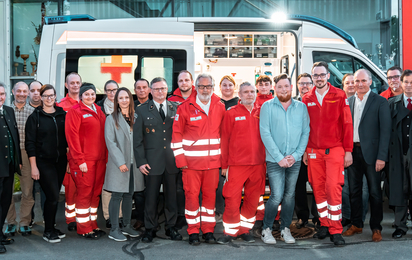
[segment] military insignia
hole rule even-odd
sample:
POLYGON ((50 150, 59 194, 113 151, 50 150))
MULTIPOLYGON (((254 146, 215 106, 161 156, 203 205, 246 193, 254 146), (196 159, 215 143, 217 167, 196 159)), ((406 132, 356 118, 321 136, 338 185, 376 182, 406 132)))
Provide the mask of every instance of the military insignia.
POLYGON ((148 128, 146 128, 146 132, 149 133, 150 133, 150 129, 148 128))
POLYGON ((153 134, 155 131, 155 129, 152 129, 153 134))
POLYGON ((152 105, 151 104, 150 109, 153 109, 154 106, 152 105))
POLYGON ((137 119, 138 117, 138 116, 135 112, 134 114, 134 118, 137 119))

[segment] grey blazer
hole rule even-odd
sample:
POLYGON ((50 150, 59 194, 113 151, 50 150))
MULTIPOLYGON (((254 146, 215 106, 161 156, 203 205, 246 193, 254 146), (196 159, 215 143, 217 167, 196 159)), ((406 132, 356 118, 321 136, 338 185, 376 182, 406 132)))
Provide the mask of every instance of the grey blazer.
POLYGON ((113 113, 107 117, 105 125, 105 139, 108 152, 108 163, 107 161, 105 180, 103 188, 104 189, 111 192, 116 192, 129 193, 130 167, 131 161, 133 157, 133 167, 134 191, 140 191, 144 190, 144 180, 143 175, 139 170, 132 153, 133 134, 130 134, 130 127, 120 113, 119 116, 119 129, 116 128, 113 113), (129 171, 122 173, 118 167, 125 164, 129 169, 129 171))

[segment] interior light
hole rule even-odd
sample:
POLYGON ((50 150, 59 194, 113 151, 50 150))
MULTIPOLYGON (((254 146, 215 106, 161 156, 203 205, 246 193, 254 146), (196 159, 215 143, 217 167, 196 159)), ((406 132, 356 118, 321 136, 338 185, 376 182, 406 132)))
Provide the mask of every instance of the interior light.
POLYGON ((285 22, 287 19, 287 14, 283 12, 276 12, 271 16, 271 20, 275 22, 280 23, 285 22))

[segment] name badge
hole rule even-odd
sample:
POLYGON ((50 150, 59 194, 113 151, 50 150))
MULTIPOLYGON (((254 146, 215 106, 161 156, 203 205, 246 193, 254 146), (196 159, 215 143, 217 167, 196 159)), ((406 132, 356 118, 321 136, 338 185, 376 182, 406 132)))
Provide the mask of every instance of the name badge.
POLYGON ((311 106, 316 106, 316 103, 314 102, 310 102, 309 104, 308 102, 308 107, 311 106))
POLYGON ((92 115, 90 114, 84 114, 83 117, 84 118, 92 117, 92 115))
POLYGON ((235 121, 246 120, 246 117, 244 116, 239 116, 241 117, 237 117, 236 116, 235 121))
POLYGON ((202 117, 200 116, 196 117, 192 117, 191 116, 190 121, 197 121, 202 119, 202 117))
POLYGON ((310 159, 316 159, 316 153, 310 153, 308 154, 310 159))

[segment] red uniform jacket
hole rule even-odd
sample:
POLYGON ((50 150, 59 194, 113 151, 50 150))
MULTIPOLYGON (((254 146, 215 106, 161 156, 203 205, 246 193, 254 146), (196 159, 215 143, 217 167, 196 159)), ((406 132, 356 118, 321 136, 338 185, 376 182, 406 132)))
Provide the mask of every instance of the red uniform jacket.
POLYGON ((258 92, 254 105, 256 108, 260 108, 263 104, 265 102, 274 98, 272 94, 272 93, 265 95, 259 94, 258 92))
POLYGON ((176 166, 179 168, 186 166, 190 169, 195 170, 204 170, 221 168, 221 159, 220 140, 221 134, 220 130, 225 111, 225 107, 218 96, 213 94, 211 98, 211 102, 208 115, 204 112, 196 102, 196 93, 178 107, 173 126, 173 131, 171 147, 174 151, 176 162, 176 166))
POLYGON ((394 96, 394 95, 390 87, 388 87, 388 89, 382 92, 380 95, 388 100, 390 98, 394 96))
POLYGON ((344 91, 334 87, 328 83, 329 89, 323 100, 322 107, 319 103, 315 92, 317 87, 315 87, 302 97, 302 101, 307 106, 310 119, 310 130, 309 141, 307 147, 317 149, 324 149, 338 147, 343 147, 346 152, 352 152, 353 146, 353 124, 349 104, 344 91))
POLYGON ((66 97, 62 98, 58 104, 57 105, 57 106, 62 107, 64 111, 68 112, 74 105, 78 104, 78 101, 75 100, 68 96, 70 95, 66 94, 66 97))
POLYGON ((107 151, 104 134, 104 129, 106 117, 99 106, 95 105, 97 113, 96 113, 86 106, 81 101, 78 104, 74 106, 68 111, 66 116, 65 131, 71 157, 77 165, 79 165, 87 161, 107 160, 107 151))
MULTIPOLYGON (((184 99, 179 88, 178 87, 168 99, 168 101, 178 102, 179 104, 185 101, 187 99, 184 99)), ((192 92, 190 96, 187 98, 189 98, 196 95, 196 91, 194 86, 192 86, 192 92)))
POLYGON ((239 103, 239 104, 230 108, 225 114, 221 129, 221 141, 222 163, 222 168, 225 169, 229 166, 236 165, 260 165, 265 163, 265 148, 260 136, 259 125, 259 118, 255 115, 257 108, 254 108, 251 113, 249 111, 245 106, 239 103))

